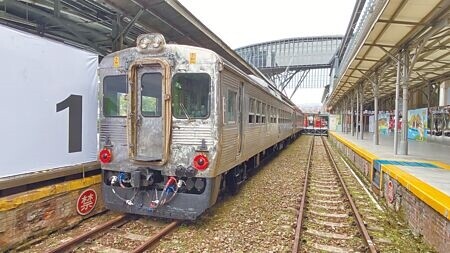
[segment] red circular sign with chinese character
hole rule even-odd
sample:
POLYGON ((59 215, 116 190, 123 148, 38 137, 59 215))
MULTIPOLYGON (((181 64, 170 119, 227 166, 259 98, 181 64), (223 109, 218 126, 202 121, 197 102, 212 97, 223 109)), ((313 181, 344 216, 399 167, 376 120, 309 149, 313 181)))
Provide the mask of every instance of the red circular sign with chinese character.
POLYGON ((394 199, 394 187, 392 181, 389 181, 387 187, 387 195, 389 203, 393 203, 394 199))
POLYGON ((87 189, 82 192, 78 198, 77 203, 77 212, 81 215, 86 215, 90 213, 94 208, 96 204, 97 200, 97 195, 94 189, 87 189))

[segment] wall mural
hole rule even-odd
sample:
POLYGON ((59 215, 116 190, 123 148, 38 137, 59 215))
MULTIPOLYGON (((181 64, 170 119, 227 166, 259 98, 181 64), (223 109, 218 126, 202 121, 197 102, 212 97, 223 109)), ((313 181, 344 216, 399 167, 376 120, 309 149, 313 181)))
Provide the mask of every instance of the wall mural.
POLYGON ((427 133, 426 129, 428 128, 428 113, 427 108, 418 108, 420 109, 409 110, 408 113, 408 139, 410 139, 420 141, 425 141, 427 137, 427 133))

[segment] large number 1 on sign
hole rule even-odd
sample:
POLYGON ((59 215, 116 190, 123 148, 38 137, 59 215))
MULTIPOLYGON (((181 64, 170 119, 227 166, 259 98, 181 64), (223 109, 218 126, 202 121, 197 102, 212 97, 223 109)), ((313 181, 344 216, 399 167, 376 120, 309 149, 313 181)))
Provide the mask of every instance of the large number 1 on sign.
POLYGON ((82 149, 82 96, 78 95, 70 95, 70 96, 56 105, 56 112, 61 111, 69 107, 69 153, 80 152, 82 149))

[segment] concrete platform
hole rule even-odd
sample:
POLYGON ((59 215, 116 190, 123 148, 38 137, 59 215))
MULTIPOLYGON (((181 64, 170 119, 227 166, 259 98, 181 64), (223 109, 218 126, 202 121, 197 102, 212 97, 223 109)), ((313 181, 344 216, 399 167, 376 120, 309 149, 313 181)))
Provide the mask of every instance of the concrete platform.
POLYGON ((101 175, 96 175, 79 179, 58 183, 24 192, 0 198, 0 252, 6 252, 22 244, 45 237, 52 232, 74 226, 83 220, 105 210, 102 194, 101 183, 101 175), (90 189, 97 192, 98 199, 92 212, 84 216, 77 212, 77 202, 80 195, 85 189, 90 189))
POLYGON ((373 133, 365 132, 363 141, 349 134, 338 132, 334 132, 334 134, 338 135, 354 143, 372 153, 378 157, 385 159, 404 160, 410 160, 433 161, 442 162, 450 166, 450 146, 432 142, 422 142, 411 140, 408 143, 408 155, 394 155, 394 138, 393 134, 389 135, 380 135, 380 145, 373 145, 373 133))
POLYGON ((372 191, 384 199, 388 207, 397 212, 401 213, 415 233, 421 234, 425 240, 439 252, 447 252, 450 247, 450 201, 450 146, 442 144, 412 141, 409 142, 409 155, 393 155, 393 136, 380 136, 380 145, 373 145, 372 133, 365 133, 363 141, 350 134, 329 131, 329 139, 353 164, 370 182, 372 186, 372 191))
POLYGON ((377 167, 383 171, 379 173, 387 173, 404 182, 404 186, 414 192, 417 192, 418 197, 448 219, 450 219, 450 148, 446 145, 435 143, 412 141, 409 142, 409 155, 394 155, 393 146, 393 135, 388 136, 380 135, 380 145, 373 145, 373 133, 364 133, 364 140, 358 139, 350 134, 338 132, 330 132, 330 134, 353 150, 366 160, 371 163, 371 167, 374 168, 375 173, 370 173, 369 178, 375 185, 382 185, 382 178, 380 174, 378 180, 376 173, 377 167))

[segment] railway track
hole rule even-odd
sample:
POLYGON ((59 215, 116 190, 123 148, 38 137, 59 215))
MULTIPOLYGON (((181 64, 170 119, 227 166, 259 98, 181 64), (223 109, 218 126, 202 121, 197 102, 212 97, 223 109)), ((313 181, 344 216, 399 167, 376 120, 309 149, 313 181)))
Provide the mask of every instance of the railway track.
POLYGON ((369 235, 362 219, 338 170, 331 153, 323 137, 314 137, 311 143, 307 165, 307 169, 295 234, 294 243, 292 253, 305 252, 376 252, 375 246, 369 235))
POLYGON ((156 243, 163 237, 179 225, 179 221, 173 221, 162 226, 152 225, 148 223, 144 224, 142 221, 134 219, 133 216, 129 215, 123 214, 94 228, 64 242, 58 246, 47 251, 47 253, 78 252, 106 252, 110 251, 119 252, 127 252, 138 253, 143 252, 154 245, 156 243), (108 242, 121 242, 121 248, 115 248, 96 242, 101 240, 108 242), (127 227, 138 227, 139 234, 135 233, 131 233, 122 228, 127 227), (144 234, 152 233, 148 236, 144 234))

